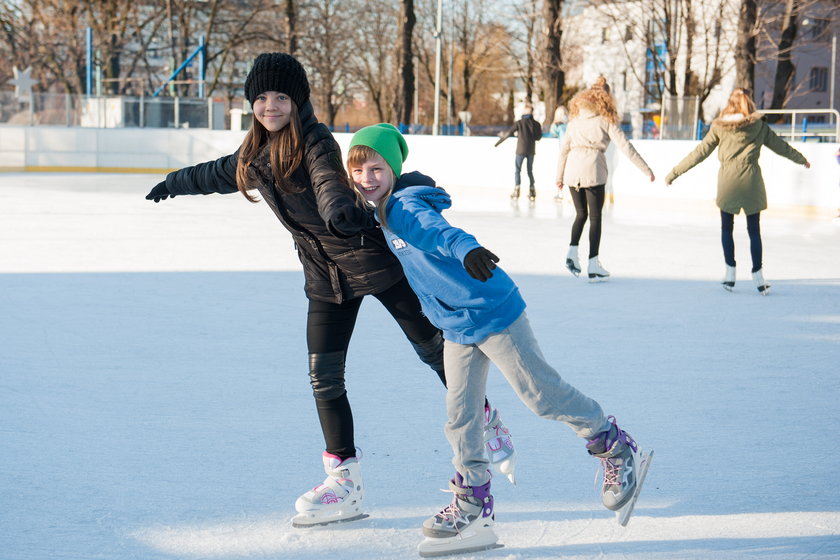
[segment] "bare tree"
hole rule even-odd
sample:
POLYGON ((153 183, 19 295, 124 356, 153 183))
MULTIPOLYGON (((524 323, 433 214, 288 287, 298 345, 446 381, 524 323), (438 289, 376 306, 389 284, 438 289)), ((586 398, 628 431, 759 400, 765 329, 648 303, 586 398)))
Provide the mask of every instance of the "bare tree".
POLYGON ((296 29, 297 21, 297 12, 296 5, 294 0, 285 0, 285 32, 286 38, 285 51, 292 55, 296 55, 297 49, 297 33, 296 29))
POLYGON ((592 2, 593 6, 608 17, 619 37, 623 37, 622 45, 632 74, 642 87, 646 88, 649 99, 659 99, 666 93, 671 96, 686 95, 698 95, 702 102, 720 81, 725 72, 731 46, 723 40, 722 27, 729 16, 731 8, 729 0, 640 0, 636 2, 592 2), (638 50, 631 48, 630 35, 640 38, 644 50, 650 58, 653 76, 638 64, 638 50))
POLYGON ((781 39, 778 46, 777 66, 774 80, 773 95, 770 109, 781 109, 789 97, 793 86, 793 80, 795 69, 792 59, 792 52, 798 29, 798 22, 801 6, 799 0, 785 0, 785 4, 781 27, 781 39))
POLYGON ((397 72, 396 53, 392 46, 381 38, 397 35, 398 13, 392 0, 366 0, 356 12, 355 19, 357 25, 366 32, 353 34, 354 45, 350 58, 349 70, 366 94, 372 104, 379 122, 400 122, 394 111, 395 102, 399 88, 394 87, 393 77, 397 72))
POLYGON ((565 74, 562 68, 562 56, 561 45, 563 29, 563 0, 543 0, 543 16, 542 20, 543 28, 542 70, 544 99, 546 112, 544 124, 548 124, 552 121, 554 113, 562 97, 565 79, 565 74))
POLYGON ((399 27, 400 40, 398 44, 397 55, 397 64, 399 71, 399 78, 397 82, 397 93, 394 99, 394 111, 396 120, 400 123, 411 124, 412 102, 415 87, 414 78, 414 70, 413 37, 416 20, 413 0, 400 0, 399 27))
POLYGON ((323 119, 329 126, 334 127, 338 110, 350 100, 352 93, 354 79, 348 54, 353 50, 352 37, 356 31, 355 26, 356 11, 353 2, 337 0, 317 0, 308 4, 305 10, 306 16, 306 23, 299 36, 301 58, 306 62, 314 97, 317 101, 320 109, 326 113, 323 119))
POLYGON ((519 24, 515 28, 510 30, 511 40, 505 46, 511 59, 518 70, 518 76, 521 80, 525 89, 525 98, 530 102, 535 101, 536 77, 536 61, 538 57, 537 48, 539 19, 540 13, 537 0, 528 0, 521 3, 515 8, 515 16, 511 19, 519 24))
POLYGON ((736 86, 747 88, 751 91, 755 91, 755 68, 757 52, 756 47, 756 38, 759 32, 758 23, 758 13, 756 0, 740 0, 737 44, 735 56, 736 86))

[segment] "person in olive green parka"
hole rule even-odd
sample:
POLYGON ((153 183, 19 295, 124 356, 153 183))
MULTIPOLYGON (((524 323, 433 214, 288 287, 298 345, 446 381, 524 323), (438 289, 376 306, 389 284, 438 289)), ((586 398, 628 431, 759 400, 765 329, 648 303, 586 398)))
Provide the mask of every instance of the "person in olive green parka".
POLYGON ((734 226, 734 216, 744 210, 747 220, 752 266, 752 277, 760 294, 766 295, 770 286, 764 281, 762 259, 762 243, 760 233, 760 212, 767 208, 766 190, 758 161, 762 146, 766 146, 776 153, 808 168, 810 164, 804 156, 777 135, 772 130, 756 111, 756 107, 747 90, 737 87, 730 96, 727 106, 713 122, 709 131, 701 143, 678 164, 666 177, 666 184, 670 185, 675 179, 704 160, 717 148, 720 163, 716 202, 721 214, 721 238, 726 268, 723 287, 731 291, 735 284, 736 266, 733 232, 734 226))

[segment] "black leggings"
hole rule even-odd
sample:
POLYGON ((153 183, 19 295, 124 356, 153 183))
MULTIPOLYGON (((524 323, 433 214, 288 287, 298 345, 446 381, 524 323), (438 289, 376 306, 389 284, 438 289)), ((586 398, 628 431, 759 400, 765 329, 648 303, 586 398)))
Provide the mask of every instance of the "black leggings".
MULTIPOLYGON (((307 343, 310 361, 310 377, 327 452, 336 455, 342 459, 355 456, 353 417, 344 385, 344 364, 346 354, 363 298, 357 298, 340 304, 310 300, 307 319, 307 343)), ((445 385, 443 366, 443 341, 440 331, 422 314, 419 300, 404 277, 400 282, 383 292, 374 295, 395 319, 423 361, 431 367, 445 385)))
POLYGON ((605 185, 598 185, 584 188, 573 187, 569 188, 576 211, 576 217, 572 225, 570 246, 578 246, 588 217, 590 221, 589 236, 589 259, 598 256, 601 237, 601 224, 602 212, 605 202, 605 185))
MULTIPOLYGON (((756 272, 762 268, 763 249, 760 231, 760 211, 746 216, 747 228, 750 241, 750 250, 752 262, 752 272, 756 272)), ((735 248, 733 235, 734 227, 734 215, 725 211, 721 210, 721 239, 725 262, 729 266, 735 266, 735 248)))

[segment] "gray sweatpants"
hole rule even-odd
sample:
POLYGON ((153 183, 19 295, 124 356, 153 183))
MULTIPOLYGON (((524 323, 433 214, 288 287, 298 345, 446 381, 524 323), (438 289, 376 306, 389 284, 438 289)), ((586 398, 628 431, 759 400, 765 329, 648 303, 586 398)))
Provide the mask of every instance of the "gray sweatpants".
POLYGON ((579 437, 590 439, 609 428, 609 424, 600 405, 563 380, 557 371, 546 362, 536 340, 525 312, 505 330, 490 336, 479 343, 466 345, 445 341, 444 352, 444 363, 448 387, 446 400, 448 417, 445 432, 454 452, 453 465, 463 477, 466 485, 475 486, 487 483, 489 462, 484 450, 484 403, 489 366, 491 361, 497 366, 523 402, 538 416, 566 423, 579 437))

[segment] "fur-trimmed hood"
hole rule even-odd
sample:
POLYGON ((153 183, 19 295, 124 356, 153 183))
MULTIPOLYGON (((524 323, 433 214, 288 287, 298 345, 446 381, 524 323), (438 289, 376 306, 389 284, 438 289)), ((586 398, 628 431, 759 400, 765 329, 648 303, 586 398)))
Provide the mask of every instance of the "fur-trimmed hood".
POLYGON ((736 130, 750 125, 762 119, 762 115, 756 112, 746 116, 741 113, 735 113, 719 117, 713 120, 712 124, 717 126, 724 130, 736 130))

